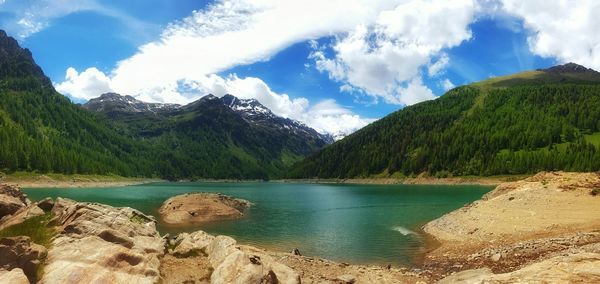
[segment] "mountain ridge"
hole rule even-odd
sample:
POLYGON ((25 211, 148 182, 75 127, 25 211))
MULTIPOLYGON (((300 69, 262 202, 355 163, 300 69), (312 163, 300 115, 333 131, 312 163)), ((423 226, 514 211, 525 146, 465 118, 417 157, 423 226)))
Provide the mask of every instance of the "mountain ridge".
POLYGON ((45 173, 120 175, 136 177, 157 177, 170 180, 219 179, 269 179, 281 176, 286 167, 324 146, 325 142, 318 137, 305 135, 267 125, 250 123, 216 97, 208 96, 186 106, 144 103, 130 96, 107 94, 86 106, 99 111, 90 111, 83 106, 74 104, 67 98, 56 91, 28 50, 20 47, 17 41, 2 32, 0 36, 0 134, 0 172, 23 171, 45 173))
POLYGON ((394 112, 345 138, 319 151, 293 166, 289 174, 289 178, 350 178, 373 177, 403 177, 423 174, 441 177, 447 176, 521 174, 550 170, 585 171, 600 171, 600 73, 578 65, 567 64, 549 68, 545 71, 535 70, 486 80, 455 88, 435 100, 423 102, 394 112))
POLYGON ((235 112, 242 116, 247 122, 274 128, 286 129, 299 135, 305 135, 317 139, 323 140, 326 144, 330 144, 334 142, 332 136, 326 134, 322 134, 306 125, 300 122, 287 118, 282 117, 275 114, 256 99, 241 99, 229 94, 219 98, 211 94, 204 96, 197 100, 185 105, 162 103, 149 103, 138 100, 131 96, 114 93, 105 93, 98 97, 90 100, 82 105, 86 109, 105 114, 110 117, 120 115, 117 113, 131 113, 150 112, 154 114, 160 113, 163 115, 167 115, 178 110, 188 110, 199 104, 206 100, 214 99, 218 99, 225 105, 235 112))

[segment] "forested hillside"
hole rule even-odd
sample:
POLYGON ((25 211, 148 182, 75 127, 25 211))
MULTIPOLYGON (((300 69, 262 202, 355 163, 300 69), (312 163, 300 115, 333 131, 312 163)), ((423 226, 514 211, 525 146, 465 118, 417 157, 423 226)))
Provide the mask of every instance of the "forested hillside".
POLYGON ((179 179, 221 178, 242 179, 267 179, 281 176, 285 168, 325 145, 325 141, 318 136, 294 129, 253 122, 243 117, 214 96, 208 96, 184 107, 126 101, 131 97, 115 96, 123 101, 121 105, 106 105, 102 102, 96 101, 98 109, 93 112, 72 103, 65 97, 55 91, 50 81, 36 64, 28 50, 19 47, 18 42, 0 30, 0 172, 25 171, 44 173, 114 174, 126 176, 157 177, 174 180, 179 179))
POLYGON ((105 94, 98 98, 91 100, 83 106, 99 113, 99 119, 106 119, 119 133, 153 146, 153 156, 157 158, 156 164, 161 176, 172 179, 181 178, 251 178, 266 179, 281 176, 286 168, 324 146, 325 142, 317 132, 305 126, 293 124, 292 120, 286 120, 276 116, 258 102, 254 101, 261 117, 254 119, 257 114, 246 110, 241 114, 230 106, 231 95, 220 98, 210 95, 184 106, 151 104, 116 94, 105 94))
POLYGON ((296 164, 290 173, 290 177, 301 178, 317 177, 326 178, 339 178, 381 176, 405 176, 426 173, 439 176, 456 175, 487 175, 532 173, 544 170, 590 171, 600 170, 600 73, 574 64, 565 65, 493 79, 454 89, 436 100, 421 103, 393 113, 296 164))

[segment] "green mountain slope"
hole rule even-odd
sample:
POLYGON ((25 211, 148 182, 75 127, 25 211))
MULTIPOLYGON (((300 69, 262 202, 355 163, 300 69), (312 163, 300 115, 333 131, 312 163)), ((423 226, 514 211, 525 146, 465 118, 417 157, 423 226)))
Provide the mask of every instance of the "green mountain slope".
POLYGON ((145 103, 131 97, 110 93, 88 102, 84 107, 97 112, 100 118, 108 120, 120 133, 153 146, 157 157, 161 176, 172 178, 242 178, 265 179, 281 176, 285 168, 323 147, 326 143, 314 130, 292 121, 274 115, 266 108, 256 101, 251 101, 259 111, 255 113, 239 112, 224 102, 233 103, 225 99, 236 100, 242 103, 246 102, 229 95, 223 98, 208 95, 186 106, 145 103), (260 119, 244 116, 261 115, 260 119))
MULTIPOLYGON (((312 129, 289 120, 272 115, 266 108, 261 111, 266 116, 256 121, 245 117, 214 96, 208 96, 185 107, 125 101, 117 104, 105 104, 101 101, 96 101, 96 108, 92 111, 74 104, 53 89, 50 81, 36 64, 28 50, 21 48, 15 40, 0 30, 0 172, 24 171, 90 174, 114 174, 128 176, 158 177, 172 179, 221 178, 244 179, 267 179, 281 176, 286 167, 324 146, 327 142, 312 129)), ((257 101, 243 102, 238 99, 237 103, 249 103, 256 107, 262 106, 257 101)))
POLYGON ((296 164, 290 172, 290 177, 299 178, 319 177, 324 178, 341 178, 396 175, 403 176, 426 172, 432 175, 485 175, 531 173, 543 170, 591 171, 600 169, 600 92, 600 73, 572 63, 556 67, 497 78, 454 89, 437 99, 408 107, 391 114, 296 164))
POLYGON ((73 104, 63 96, 55 92, 49 80, 33 60, 29 51, 19 47, 16 41, 0 30, 0 171, 31 171, 69 173, 92 173, 105 174, 112 173, 124 175, 150 175, 149 168, 142 161, 146 148, 115 132, 105 123, 97 121, 95 116, 87 111, 73 104))

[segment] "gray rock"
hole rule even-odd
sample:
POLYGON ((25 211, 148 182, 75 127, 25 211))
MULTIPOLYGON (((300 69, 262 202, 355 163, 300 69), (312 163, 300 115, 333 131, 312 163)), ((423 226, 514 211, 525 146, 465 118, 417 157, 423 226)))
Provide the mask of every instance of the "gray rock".
POLYGON ((497 253, 495 254, 490 257, 492 261, 496 262, 500 260, 502 257, 503 256, 499 253, 497 253))
POLYGON ((336 281, 347 284, 351 284, 356 282, 356 277, 352 275, 346 274, 342 275, 341 275, 336 278, 336 281))

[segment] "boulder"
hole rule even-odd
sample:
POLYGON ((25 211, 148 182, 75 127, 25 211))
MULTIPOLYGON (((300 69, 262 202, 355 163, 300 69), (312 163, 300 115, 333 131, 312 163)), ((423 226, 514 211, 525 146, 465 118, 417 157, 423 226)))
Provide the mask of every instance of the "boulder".
POLYGON ((36 201, 36 205, 45 212, 47 212, 51 211, 54 206, 54 200, 51 198, 46 198, 42 200, 37 202, 36 201))
POLYGON ((213 267, 217 267, 220 263, 224 261, 226 257, 227 257, 234 252, 240 250, 236 246, 236 240, 230 237, 226 236, 216 236, 206 248, 206 253, 208 256, 210 262, 213 267))
POLYGON ((21 268, 16 268, 9 271, 0 269, 0 283, 21 284, 28 284, 30 283, 28 279, 21 268))
POLYGON ((13 270, 17 268, 33 283, 37 281, 36 271, 41 262, 46 258, 47 252, 46 248, 40 245, 33 243, 29 237, 21 236, 17 237, 0 238, 0 268, 6 270, 13 270))
POLYGON ((55 217, 51 222, 58 227, 59 235, 52 241, 52 248, 49 250, 42 283, 155 283, 159 281, 159 259, 162 255, 164 250, 164 241, 157 232, 155 226, 156 221, 151 217, 131 208, 116 208, 105 205, 90 203, 79 203, 58 197, 52 209, 55 217))
POLYGON ((31 203, 26 196, 18 187, 4 184, 0 184, 0 220, 7 216, 12 215, 21 209, 26 207, 30 205, 31 203))
POLYGON ((165 201, 159 209, 159 213, 163 221, 168 224, 181 225, 197 224, 202 223, 221 220, 235 219, 243 217, 246 209, 250 207, 251 203, 245 200, 235 198, 215 193, 194 193, 190 194, 185 194, 172 197, 165 201))
POLYGON ((174 241, 176 245, 172 253, 177 256, 183 256, 200 253, 207 255, 209 254, 206 251, 207 248, 215 238, 214 236, 210 235, 203 231, 198 231, 191 233, 183 233, 177 236, 174 241))
POLYGON ((211 283, 237 283, 241 284, 246 283, 260 283, 264 275, 269 273, 260 262, 252 261, 250 256, 238 250, 237 250, 227 256, 220 265, 217 266, 211 276, 211 283))
POLYGON ((20 209, 12 215, 8 215, 0 220, 0 231, 11 226, 19 224, 32 217, 33 217, 45 214, 43 210, 36 206, 27 206, 29 207, 24 207, 20 209))
POLYGON ((262 254, 258 255, 245 253, 239 250, 236 250, 225 258, 222 263, 217 266, 211 276, 211 283, 272 283, 295 284, 300 283, 300 275, 290 268, 282 264, 275 262, 270 256, 262 254))
POLYGON ((213 271, 210 277, 211 283, 289 283, 293 284, 300 283, 300 277, 298 273, 289 267, 276 261, 273 257, 269 256, 265 252, 253 247, 247 246, 238 246, 236 240, 227 236, 212 236, 202 231, 198 231, 193 233, 182 233, 175 238, 175 243, 179 244, 170 253, 176 256, 183 257, 196 257, 196 255, 189 252, 196 252, 204 259, 208 260, 207 263, 213 271))
POLYGON ((356 282, 356 277, 352 275, 346 274, 342 275, 341 275, 336 278, 336 282, 338 282, 344 284, 352 284, 356 282))

